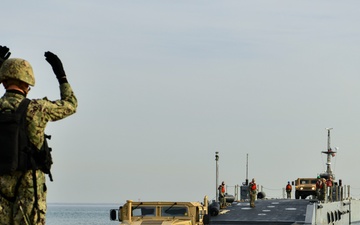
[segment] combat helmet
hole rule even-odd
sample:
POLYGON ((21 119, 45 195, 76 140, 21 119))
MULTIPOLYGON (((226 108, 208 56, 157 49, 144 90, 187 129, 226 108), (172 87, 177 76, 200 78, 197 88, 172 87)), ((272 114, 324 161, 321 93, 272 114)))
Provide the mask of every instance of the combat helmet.
POLYGON ((4 61, 0 69, 0 83, 7 79, 14 79, 22 81, 30 85, 30 86, 34 86, 35 84, 35 79, 34 75, 33 70, 29 62, 23 59, 17 58, 11 58, 4 61))

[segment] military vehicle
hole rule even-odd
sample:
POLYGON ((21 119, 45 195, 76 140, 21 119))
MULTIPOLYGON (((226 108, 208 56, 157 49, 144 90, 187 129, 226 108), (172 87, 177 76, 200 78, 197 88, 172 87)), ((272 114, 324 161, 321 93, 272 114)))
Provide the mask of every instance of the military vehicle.
POLYGON ((127 200, 127 203, 126 203, 118 209, 114 209, 110 210, 110 220, 115 221, 119 220, 121 225, 127 224, 128 225, 152 224, 183 225, 205 225, 209 224, 208 203, 208 199, 206 195, 204 198, 204 204, 197 202, 160 202, 156 201, 152 202, 135 202, 131 200, 127 200))
POLYGON ((313 200, 316 196, 316 186, 317 178, 297 178, 295 181, 295 198, 298 199, 300 198, 303 199, 307 198, 308 196, 312 196, 313 200))

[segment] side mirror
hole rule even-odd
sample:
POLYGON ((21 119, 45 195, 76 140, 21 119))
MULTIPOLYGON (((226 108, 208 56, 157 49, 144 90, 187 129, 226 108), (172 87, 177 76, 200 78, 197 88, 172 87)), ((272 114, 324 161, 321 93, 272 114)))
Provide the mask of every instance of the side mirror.
POLYGON ((117 219, 117 210, 115 209, 111 209, 110 212, 110 220, 112 221, 116 221, 117 219))

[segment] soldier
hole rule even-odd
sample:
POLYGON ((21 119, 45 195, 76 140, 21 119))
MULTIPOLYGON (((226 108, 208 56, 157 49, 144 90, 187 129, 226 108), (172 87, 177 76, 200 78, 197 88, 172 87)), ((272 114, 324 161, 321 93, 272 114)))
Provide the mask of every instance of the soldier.
POLYGON ((250 203, 250 207, 254 208, 255 206, 255 202, 257 191, 257 186, 255 182, 255 178, 254 177, 250 183, 249 182, 249 187, 250 203))
POLYGON ((318 178, 316 185, 316 189, 317 197, 319 201, 323 201, 325 200, 326 190, 326 181, 325 179, 320 177, 321 176, 316 177, 318 178))
POLYGON ((288 200, 289 199, 291 199, 291 195, 292 187, 290 183, 290 182, 289 180, 287 185, 286 186, 286 191, 288 200))
POLYGON ((323 183, 321 191, 322 198, 322 201, 325 201, 326 193, 327 189, 327 185, 326 180, 325 178, 322 178, 322 185, 323 183))
POLYGON ((333 197, 332 199, 333 195, 333 183, 332 176, 329 176, 329 177, 326 181, 328 199, 331 203, 333 199, 333 197))
MULTIPOLYGON (((9 175, 0 175, 0 224, 9 224, 13 225, 28 224, 32 224, 41 225, 45 224, 46 204, 46 198, 47 190, 45 182, 45 175, 43 171, 39 169, 32 171, 31 169, 24 172, 20 171, 16 171, 9 175), (37 187, 34 187, 35 182, 37 187), (37 193, 36 197, 34 193, 37 193)), ((59 83, 61 99, 53 101, 48 100, 47 98, 39 99, 32 99, 29 104, 26 116, 28 137, 39 152, 44 142, 44 132, 46 125, 49 121, 56 121, 64 118, 76 112, 77 104, 77 100, 68 81, 60 59, 54 54, 50 52, 45 52, 45 58, 51 66, 59 83)), ((3 62, 0 71, 0 82, 2 82, 6 92, 0 99, 0 110, 6 109, 15 110, 30 91, 30 86, 35 86, 35 79, 31 65, 26 60, 17 58, 9 58, 9 49, 0 45, 0 57, 3 62)))
POLYGON ((220 208, 226 208, 226 203, 225 194, 226 190, 225 189, 225 184, 223 180, 221 186, 220 184, 218 188, 219 194, 220 208))

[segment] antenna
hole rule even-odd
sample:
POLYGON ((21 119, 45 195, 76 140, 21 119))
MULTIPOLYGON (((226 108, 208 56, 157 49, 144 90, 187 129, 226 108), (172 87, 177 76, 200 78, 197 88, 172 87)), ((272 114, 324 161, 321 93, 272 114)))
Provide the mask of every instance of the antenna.
POLYGON ((247 186, 248 184, 248 154, 247 152, 246 159, 246 181, 245 182, 247 186))
POLYGON ((328 132, 327 149, 327 151, 322 151, 322 153, 327 154, 327 164, 326 162, 327 168, 326 172, 330 177, 331 175, 334 179, 334 177, 332 173, 331 166, 331 157, 334 157, 336 152, 331 149, 330 142, 330 131, 334 128, 326 128, 326 129, 328 132))
POLYGON ((330 143, 330 130, 334 129, 332 128, 325 128, 328 132, 328 137, 327 150, 331 150, 330 143))

